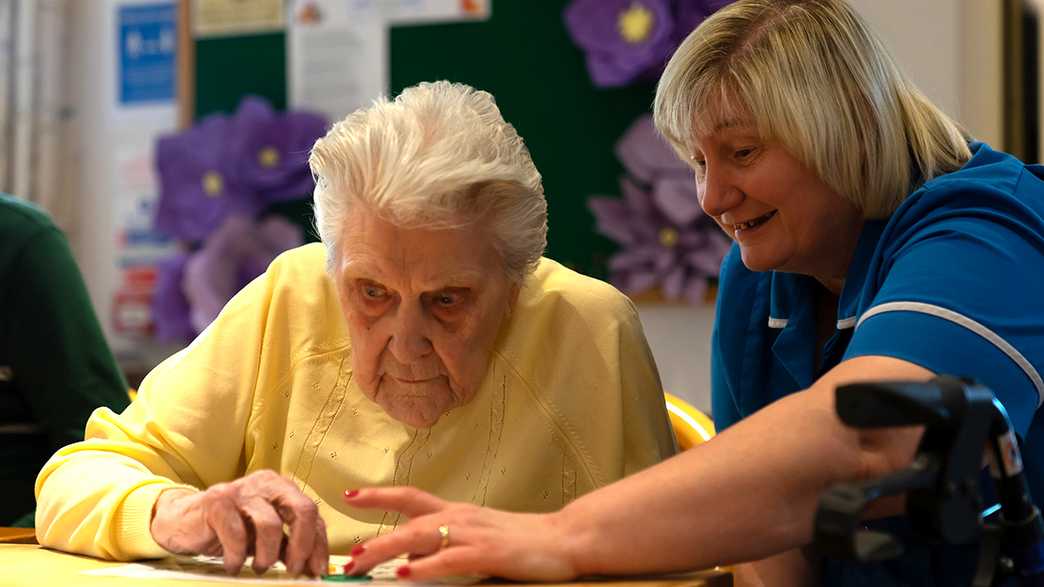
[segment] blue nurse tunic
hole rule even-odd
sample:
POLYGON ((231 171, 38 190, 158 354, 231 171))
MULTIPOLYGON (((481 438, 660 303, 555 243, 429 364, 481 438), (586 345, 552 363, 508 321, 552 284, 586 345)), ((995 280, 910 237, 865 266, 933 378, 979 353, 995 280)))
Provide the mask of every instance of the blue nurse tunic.
MULTIPOLYGON (((988 386, 1005 406, 1021 441, 1025 466, 1036 502, 1044 504, 1044 423, 1036 416, 1044 394, 1044 191, 1044 166, 1027 165, 982 143, 972 143, 972 158, 959 170, 930 180, 910 195, 888 219, 865 222, 838 302, 836 330, 823 347, 816 348, 815 281, 808 276, 778 272, 752 272, 744 267, 736 244, 722 263, 712 347, 712 410, 719 431, 783 396, 809 387, 818 377, 845 359, 874 355, 903 359, 937 373, 974 377, 988 386)), ((871 523, 900 536, 908 548, 905 557, 882 565, 867 566, 832 561, 825 564, 823 580, 829 585, 969 585, 975 561, 975 547, 955 548, 919 544, 902 519, 890 519, 871 523)))

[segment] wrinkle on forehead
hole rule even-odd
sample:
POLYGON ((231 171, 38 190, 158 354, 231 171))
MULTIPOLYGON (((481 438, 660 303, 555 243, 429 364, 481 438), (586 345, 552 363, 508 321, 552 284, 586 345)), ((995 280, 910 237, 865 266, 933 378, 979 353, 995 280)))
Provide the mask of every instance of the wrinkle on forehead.
POLYGON ((401 285, 402 276, 408 276, 411 287, 425 292, 448 287, 457 287, 474 286, 491 277, 489 271, 483 271, 475 269, 461 268, 448 273, 434 268, 426 272, 422 266, 421 271, 410 275, 410 271, 401 267, 396 271, 388 271, 384 269, 387 265, 372 262, 368 260, 360 260, 355 262, 349 261, 342 265, 342 275, 347 278, 364 279, 371 279, 384 285, 401 285))
POLYGON ((390 285, 409 285, 416 288, 443 287, 457 285, 474 285, 496 274, 500 269, 495 249, 482 232, 405 229, 399 228, 384 221, 376 221, 372 217, 368 219, 356 219, 345 223, 351 226, 354 238, 343 240, 340 270, 343 277, 368 278, 390 285))
POLYGON ((455 261, 444 263, 440 262, 432 263, 431 258, 423 258, 410 261, 405 254, 390 258, 375 254, 371 251, 355 251, 342 256, 341 271, 344 276, 358 278, 363 277, 383 281, 393 281, 407 275, 412 281, 419 284, 459 285, 472 284, 489 278, 491 268, 465 264, 455 261))

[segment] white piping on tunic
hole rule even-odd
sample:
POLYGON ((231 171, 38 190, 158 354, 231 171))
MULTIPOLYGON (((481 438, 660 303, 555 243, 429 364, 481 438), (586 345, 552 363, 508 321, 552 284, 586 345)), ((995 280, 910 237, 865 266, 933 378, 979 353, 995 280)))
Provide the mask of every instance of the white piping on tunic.
MULTIPOLYGON (((768 320, 768 328, 781 329, 786 327, 790 319, 769 317, 768 320)), ((843 319, 837 321, 837 329, 841 330, 854 327, 856 323, 856 317, 854 316, 843 319)))
POLYGON ((852 328, 856 325, 857 318, 856 316, 852 316, 847 318, 841 319, 837 321, 836 327, 838 330, 842 330, 852 328))
POLYGON ((984 325, 955 311, 935 305, 919 302, 889 302, 871 308, 861 316, 856 324, 856 328, 870 317, 887 312, 896 311, 907 311, 918 312, 930 315, 950 321, 965 328, 982 337, 995 346, 1019 366, 1033 383, 1038 393, 1038 408, 1044 401, 1044 382, 1040 374, 1028 360, 1013 346, 997 334, 984 325))

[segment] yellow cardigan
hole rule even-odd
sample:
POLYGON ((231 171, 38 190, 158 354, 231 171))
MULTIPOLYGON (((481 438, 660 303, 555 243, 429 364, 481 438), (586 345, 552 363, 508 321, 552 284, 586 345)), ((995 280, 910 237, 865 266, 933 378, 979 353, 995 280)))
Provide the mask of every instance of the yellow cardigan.
POLYGON ((342 503, 344 489, 372 486, 413 485, 445 498, 517 511, 553 511, 578 496, 664 459, 675 451, 657 371, 632 303, 609 285, 581 275, 545 258, 526 280, 511 318, 503 327, 480 390, 470 403, 446 414, 431 429, 416 429, 392 419, 359 391, 352 379, 351 344, 320 244, 312 244, 284 254, 227 305, 215 322, 188 347, 160 364, 142 383, 137 400, 119 416, 103 407, 94 412, 87 425, 86 440, 61 449, 46 463, 37 480, 37 537, 44 546, 118 560, 166 556, 149 534, 151 510, 159 492, 177 485, 204 488, 267 468, 289 477, 317 504, 328 527, 332 553, 343 553, 362 540, 392 529, 400 520, 397 514, 356 510, 342 503))

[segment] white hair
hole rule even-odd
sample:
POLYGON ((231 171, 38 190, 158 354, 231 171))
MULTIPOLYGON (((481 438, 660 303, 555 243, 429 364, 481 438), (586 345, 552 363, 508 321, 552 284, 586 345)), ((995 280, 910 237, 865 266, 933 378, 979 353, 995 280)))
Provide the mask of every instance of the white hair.
POLYGON ((351 206, 358 202, 398 227, 437 229, 473 227, 487 228, 501 257, 507 277, 518 283, 535 268, 546 247, 547 207, 540 176, 523 141, 514 128, 503 119, 492 95, 463 84, 440 81, 408 87, 392 101, 381 96, 370 107, 357 110, 335 125, 313 147, 309 161, 315 179, 314 202, 317 231, 326 248, 329 268, 339 256, 344 219, 351 206))

